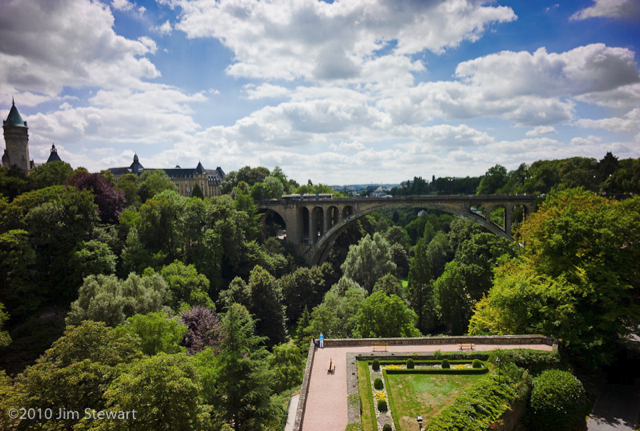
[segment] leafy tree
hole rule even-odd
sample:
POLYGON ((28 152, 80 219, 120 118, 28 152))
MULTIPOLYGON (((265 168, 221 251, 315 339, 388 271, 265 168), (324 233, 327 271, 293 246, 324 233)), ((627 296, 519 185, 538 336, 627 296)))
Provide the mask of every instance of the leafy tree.
POLYGON ((167 284, 159 274, 141 278, 132 272, 127 279, 123 281, 118 280, 115 276, 88 276, 80 288, 78 299, 72 303, 66 319, 67 325, 75 325, 85 320, 89 320, 105 322, 109 326, 116 326, 124 323, 126 318, 138 314, 144 314, 161 310, 168 300, 169 294, 167 284))
POLYGON ((101 174, 97 173, 90 174, 87 173, 83 174, 74 174, 67 180, 67 185, 75 187, 79 190, 88 190, 92 192, 96 204, 100 218, 103 223, 116 223, 118 219, 120 212, 124 209, 125 201, 124 193, 120 190, 114 189, 101 174))
MULTIPOLYGON (((119 375, 124 366, 141 356, 138 338, 129 336, 117 337, 112 329, 107 327, 103 323, 87 321, 78 326, 69 326, 62 337, 53 344, 38 360, 36 364, 28 368, 16 378, 16 397, 11 401, 24 408, 44 409, 50 408, 56 412, 60 409, 84 412, 85 408, 100 410, 105 406, 102 396, 109 383, 119 375)), ((56 421, 55 420, 43 422, 45 429, 62 429, 74 425, 74 419, 56 421)), ((32 422, 24 420, 19 429, 31 429, 32 422)))
POLYGON ((356 337, 367 338, 406 337, 413 337, 420 336, 420 332, 415 326, 417 322, 418 318, 415 312, 408 308, 402 299, 395 295, 387 296, 384 292, 380 291, 371 294, 361 305, 356 317, 357 323, 355 333, 356 337))
POLYGON ((170 355, 162 353, 136 362, 110 384, 104 395, 108 409, 113 412, 131 411, 135 410, 137 414, 135 419, 115 420, 95 420, 90 426, 90 430, 177 430, 200 430, 209 428, 208 414, 210 409, 205 404, 200 394, 201 388, 196 369, 189 357, 183 354, 170 355))
POLYGON ((115 328, 116 335, 120 336, 127 334, 137 335, 141 340, 141 344, 142 352, 147 355, 152 356, 162 352, 171 354, 180 352, 182 350, 179 345, 188 329, 187 326, 174 319, 170 319, 166 313, 162 312, 152 312, 147 314, 137 314, 128 318, 126 323, 115 328))
POLYGON ((247 309, 238 304, 232 304, 222 319, 225 335, 219 358, 219 372, 217 376, 217 390, 215 404, 220 410, 227 423, 232 423, 235 431, 257 431, 265 429, 269 422, 277 421, 281 413, 280 409, 273 403, 271 387, 274 377, 274 372, 270 370, 267 361, 268 353, 262 344, 263 338, 254 335, 254 323, 247 309))
POLYGON ((285 186, 289 184, 286 183, 286 176, 283 175, 284 178, 279 178, 273 175, 273 173, 265 178, 264 183, 268 190, 268 199, 280 199, 285 192, 285 186))
POLYGON ((270 368, 275 372, 275 377, 273 387, 276 394, 292 388, 302 383, 302 378, 304 366, 304 358, 299 348, 291 341, 280 344, 273 347, 273 352, 269 359, 270 368))
POLYGON ((409 237, 405 229, 399 226, 391 226, 384 234, 385 238, 386 238, 390 245, 399 244, 405 249, 409 247, 409 237))
POLYGON ((67 181, 73 172, 71 165, 65 162, 59 161, 55 161, 36 166, 30 173, 28 177, 29 182, 34 189, 39 189, 57 185, 64 185, 67 181))
POLYGON ((259 182, 263 182, 270 173, 268 169, 262 166, 254 168, 248 167, 250 166, 245 166, 237 171, 237 178, 238 182, 246 182, 250 187, 259 182))
POLYGON ((455 261, 447 263, 444 273, 433 284, 434 292, 441 321, 452 329, 452 335, 461 335, 465 333, 471 313, 473 302, 468 293, 464 278, 460 270, 460 265, 455 261))
POLYGON ((5 321, 9 320, 9 315, 5 311, 4 305, 0 302, 0 347, 4 347, 8 346, 11 342, 11 337, 7 331, 1 331, 5 321))
POLYGON ((118 178, 116 188, 123 191, 127 207, 139 207, 141 203, 140 197, 138 193, 138 189, 140 181, 140 177, 132 173, 128 173, 118 178))
POLYGON ((204 194, 199 184, 196 183, 192 190, 191 195, 192 198, 197 198, 204 199, 204 194))
POLYGON ((523 258, 515 263, 504 263, 496 272, 494 284, 487 299, 479 303, 470 328, 475 332, 526 333, 541 333, 561 339, 574 359, 588 366, 597 366, 611 360, 612 344, 639 323, 640 315, 634 299, 639 289, 640 271, 636 263, 640 258, 640 197, 618 202, 601 198, 580 190, 568 190, 548 197, 538 212, 533 214, 519 231, 525 245, 523 258))
POLYGON ((47 293, 36 281, 34 276, 36 259, 35 253, 28 240, 28 232, 21 230, 12 230, 0 235, 0 297, 9 307, 15 317, 30 313, 38 308, 47 293))
POLYGON ((283 303, 287 305, 286 310, 286 314, 288 322, 296 322, 300 317, 305 308, 312 308, 321 302, 323 296, 330 287, 329 283, 333 275, 332 267, 327 262, 320 267, 316 266, 310 269, 305 267, 297 268, 293 273, 285 275, 278 280, 283 296, 283 303))
POLYGON ((495 165, 494 167, 490 168, 482 179, 479 185, 477 190, 477 194, 482 195, 486 195, 495 194, 501 188, 506 185, 507 181, 507 172, 506 168, 500 165, 495 165))
POLYGON ((5 196, 8 200, 12 200, 29 189, 29 183, 25 174, 21 169, 14 165, 10 166, 11 167, 0 166, 0 194, 5 196))
POLYGON ((213 302, 208 295, 209 283, 208 279, 203 275, 198 273, 194 265, 185 265, 181 262, 177 260, 171 264, 162 268, 161 275, 167 283, 171 294, 171 298, 169 305, 172 309, 177 310, 186 305, 191 306, 214 307, 213 302))
POLYGON ((414 256, 411 262, 406 293, 412 309, 415 311, 418 317, 418 328, 425 333, 431 330, 435 327, 435 304, 431 276, 431 268, 426 253, 426 246, 422 240, 415 246, 414 256))
POLYGON ((405 293, 401 283, 396 277, 391 274, 387 274, 378 280, 374 286, 373 292, 381 291, 388 295, 396 295, 404 300, 405 298, 405 293))
POLYGON ((406 249, 399 244, 395 244, 391 245, 390 249, 393 261, 396 265, 396 273, 399 278, 407 278, 410 267, 410 259, 406 249))
POLYGON ((184 324, 188 327, 184 337, 183 344, 188 350, 188 355, 193 355, 204 350, 205 347, 214 347, 220 345, 223 337, 221 325, 218 317, 212 309, 199 306, 195 306, 191 309, 182 311, 180 315, 184 324))
POLYGON ((166 190, 175 191, 177 192, 177 186, 173 183, 164 170, 160 169, 154 170, 146 170, 140 175, 139 192, 140 198, 143 203, 166 190))
POLYGON ((333 286, 330 291, 326 293, 324 298, 321 304, 312 311, 310 323, 305 335, 315 335, 317 338, 321 332, 327 337, 332 338, 346 338, 351 337, 354 333, 357 325, 356 316, 366 296, 366 292, 360 287, 356 285, 348 285, 344 291, 342 285, 348 283, 346 278, 344 281, 333 286))
POLYGON ((395 274, 396 266, 391 255, 390 246, 386 239, 380 233, 375 233, 373 238, 367 234, 357 245, 353 245, 349 248, 349 252, 341 268, 344 275, 352 279, 362 286, 367 292, 371 292, 377 280, 388 273, 395 274))
POLYGON ((76 286, 80 286, 85 278, 90 275, 109 275, 115 273, 117 256, 112 251, 108 245, 102 242, 94 240, 90 240, 81 243, 77 249, 72 252, 70 261, 70 265, 74 272, 72 279, 76 286))
POLYGON ((444 271, 446 263, 453 259, 453 252, 449 243, 447 236, 444 232, 438 232, 428 244, 426 251, 426 256, 429 262, 433 279, 437 279, 444 271))

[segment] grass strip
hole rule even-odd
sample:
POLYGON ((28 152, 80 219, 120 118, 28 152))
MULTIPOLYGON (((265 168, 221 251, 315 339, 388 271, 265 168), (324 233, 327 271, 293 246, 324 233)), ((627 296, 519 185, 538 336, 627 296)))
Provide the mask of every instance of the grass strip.
POLYGON ((366 431, 377 431, 377 420, 373 400, 373 396, 371 388, 369 366, 368 361, 358 361, 357 365, 358 373, 358 385, 361 403, 362 412, 361 417, 363 429, 366 431))

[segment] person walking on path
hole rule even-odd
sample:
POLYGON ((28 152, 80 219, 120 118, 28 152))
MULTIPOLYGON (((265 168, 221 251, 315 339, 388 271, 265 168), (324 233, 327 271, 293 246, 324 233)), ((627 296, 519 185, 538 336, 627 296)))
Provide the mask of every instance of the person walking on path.
POLYGON ((320 348, 323 348, 324 347, 323 342, 323 334, 321 333, 319 337, 320 348))

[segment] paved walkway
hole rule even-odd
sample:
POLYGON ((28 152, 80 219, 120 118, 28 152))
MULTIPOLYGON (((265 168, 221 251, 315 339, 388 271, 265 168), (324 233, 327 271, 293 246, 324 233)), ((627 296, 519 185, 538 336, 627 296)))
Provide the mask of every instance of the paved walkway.
POLYGON ((597 401, 592 415, 588 418, 587 431, 635 431, 637 419, 640 412, 640 390, 637 385, 606 384, 603 389, 597 401))
POLYGON ((284 431, 292 431, 294 426, 295 418, 298 406, 299 396, 301 395, 297 394, 292 397, 290 401, 287 420, 286 425, 284 431))
MULTIPOLYGON (((302 431, 343 431, 346 427, 348 420, 347 397, 346 352, 358 352, 371 353, 371 346, 363 346, 361 347, 328 347, 316 351, 311 375, 302 431), (335 374, 327 374, 327 363, 331 357, 335 365, 335 374)), ((389 352, 416 352, 455 351, 459 350, 458 344, 450 344, 446 345, 409 345, 389 346, 389 352)), ((546 345, 493 345, 475 344, 476 351, 484 351, 500 349, 513 349, 522 348, 551 351, 553 347, 546 345)))

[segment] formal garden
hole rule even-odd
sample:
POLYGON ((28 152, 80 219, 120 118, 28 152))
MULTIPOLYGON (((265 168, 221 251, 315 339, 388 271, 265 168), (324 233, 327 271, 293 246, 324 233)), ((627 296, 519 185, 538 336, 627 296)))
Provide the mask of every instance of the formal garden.
POLYGON ((495 430, 512 429, 516 426, 524 430, 575 430, 584 425, 588 409, 584 387, 571 373, 557 369, 561 366, 557 352, 537 352, 523 349, 510 351, 448 353, 395 359, 362 358, 357 364, 362 423, 350 424, 346 430, 381 431, 450 430, 462 429, 495 430))

